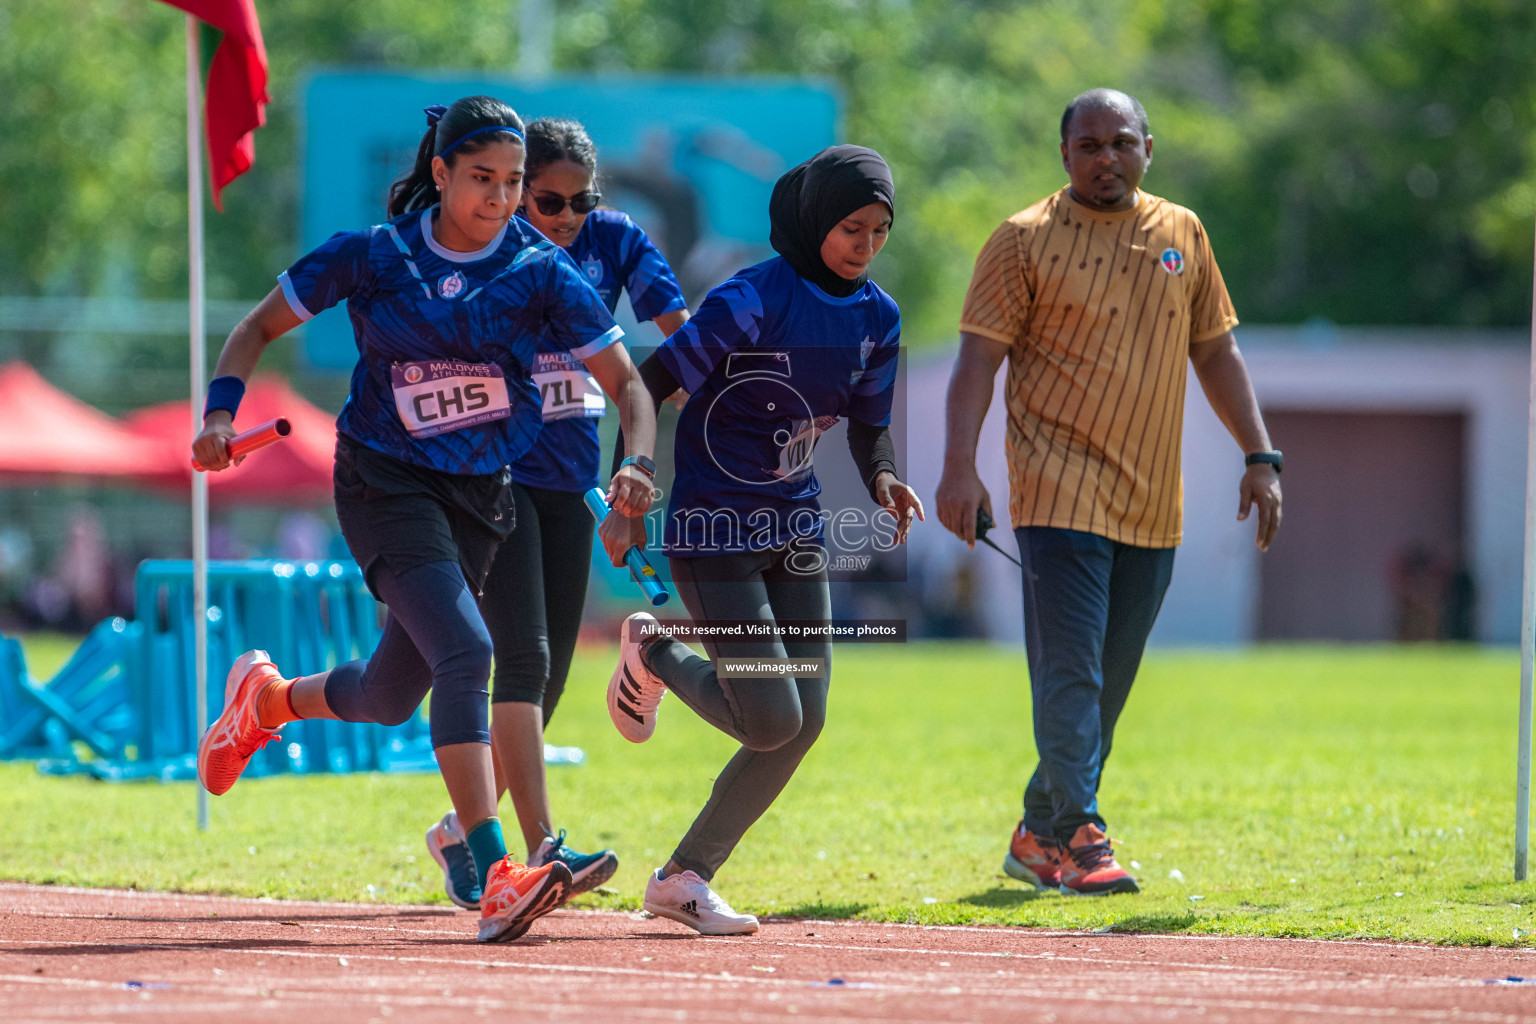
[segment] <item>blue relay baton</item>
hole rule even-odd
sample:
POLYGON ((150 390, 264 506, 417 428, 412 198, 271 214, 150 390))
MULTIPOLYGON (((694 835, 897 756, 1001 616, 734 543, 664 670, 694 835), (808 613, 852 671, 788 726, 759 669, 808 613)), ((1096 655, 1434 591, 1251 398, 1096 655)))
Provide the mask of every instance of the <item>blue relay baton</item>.
MULTIPOLYGON (((659 607, 667 603, 670 596, 642 551, 638 546, 631 546, 624 556, 624 563, 652 606, 659 607)), ((595 487, 586 491, 583 497, 587 507, 600 525, 611 511, 603 491, 595 487)))

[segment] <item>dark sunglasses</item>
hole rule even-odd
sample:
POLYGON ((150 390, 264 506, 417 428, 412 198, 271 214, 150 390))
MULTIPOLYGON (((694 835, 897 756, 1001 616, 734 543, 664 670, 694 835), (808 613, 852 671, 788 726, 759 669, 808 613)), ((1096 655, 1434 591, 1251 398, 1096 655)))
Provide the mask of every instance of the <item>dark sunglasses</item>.
POLYGON ((535 194, 531 192, 527 193, 543 216, 557 216, 569 205, 575 214, 586 215, 593 211, 602 200, 601 192, 593 191, 584 191, 568 198, 555 193, 547 193, 535 194))

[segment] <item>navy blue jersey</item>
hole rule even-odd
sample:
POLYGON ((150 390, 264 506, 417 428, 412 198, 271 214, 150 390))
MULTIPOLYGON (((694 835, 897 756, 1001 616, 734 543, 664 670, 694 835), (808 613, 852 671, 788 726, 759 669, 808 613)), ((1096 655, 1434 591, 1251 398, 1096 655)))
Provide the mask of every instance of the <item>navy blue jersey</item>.
POLYGON ((337 233, 278 277, 282 291, 294 313, 304 321, 346 299, 360 358, 352 374, 350 394, 338 419, 338 429, 368 447, 405 462, 455 474, 492 474, 527 450, 542 427, 541 403, 531 375, 540 344, 582 360, 618 341, 623 334, 568 255, 515 217, 482 251, 463 253, 442 248, 430 234, 434 208, 409 213, 363 231, 337 233))
POLYGON ((822 521, 812 460, 817 438, 843 416, 877 427, 890 424, 900 331, 899 309, 893 299, 871 281, 847 298, 832 297, 801 277, 779 256, 742 271, 710 293, 691 320, 668 339, 658 355, 689 395, 675 437, 675 475, 665 529, 665 553, 676 558, 783 547, 797 539, 821 543, 822 521))
MULTIPOLYGON (((584 491, 599 485, 600 458, 596 418, 604 414, 606 403, 601 389, 579 361, 566 352, 541 343, 534 374, 543 400, 544 428, 532 448, 511 465, 513 479, 522 484, 551 490, 584 491)), ((681 288, 667 261, 640 227, 620 211, 601 209, 591 212, 567 251, 611 313, 616 308, 621 291, 627 292, 636 320, 644 321, 686 307, 681 288)))

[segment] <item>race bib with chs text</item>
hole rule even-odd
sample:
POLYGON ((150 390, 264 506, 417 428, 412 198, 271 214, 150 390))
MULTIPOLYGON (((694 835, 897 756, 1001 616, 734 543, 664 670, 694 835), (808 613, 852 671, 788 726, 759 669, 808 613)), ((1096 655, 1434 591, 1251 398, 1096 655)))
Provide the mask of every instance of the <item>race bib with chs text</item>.
POLYGON ((426 360, 394 364, 391 369, 392 385, 396 408, 402 422, 412 437, 426 438, 509 417, 511 410, 506 382, 502 369, 495 364, 479 364, 453 360, 426 360))

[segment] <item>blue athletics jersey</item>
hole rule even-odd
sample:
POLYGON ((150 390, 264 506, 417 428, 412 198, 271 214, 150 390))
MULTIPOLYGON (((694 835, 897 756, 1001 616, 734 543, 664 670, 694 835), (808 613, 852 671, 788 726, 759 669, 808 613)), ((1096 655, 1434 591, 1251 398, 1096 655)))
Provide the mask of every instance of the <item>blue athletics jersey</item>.
POLYGON ((337 233, 278 277, 292 311, 304 321, 346 299, 359 357, 337 428, 367 447, 408 463, 454 474, 492 474, 526 451, 542 427, 541 406, 531 375, 540 345, 584 359, 620 340, 622 333, 568 255, 515 217, 485 249, 465 253, 445 249, 430 235, 434 208, 409 213, 363 231, 337 233))
MULTIPOLYGON (((599 485, 600 457, 596 419, 604 414, 606 403, 601 388, 575 357, 548 343, 541 343, 533 372, 543 400, 544 428, 532 448, 511 465, 512 480, 526 485, 560 491, 583 491, 599 485)), ((642 322, 686 307, 681 288, 667 261, 644 233, 625 213, 601 208, 590 213, 567 252, 600 297, 610 313, 616 308, 622 290, 627 292, 636 319, 642 322)))
POLYGON ((710 293, 691 320, 667 340, 658 355, 689 395, 675 437, 675 475, 665 528, 665 554, 676 558, 783 547, 797 539, 820 544, 822 533, 818 483, 811 461, 818 436, 845 416, 876 427, 890 424, 900 331, 899 307, 872 281, 847 298, 832 297, 797 275, 784 259, 776 257, 740 272, 710 293))

